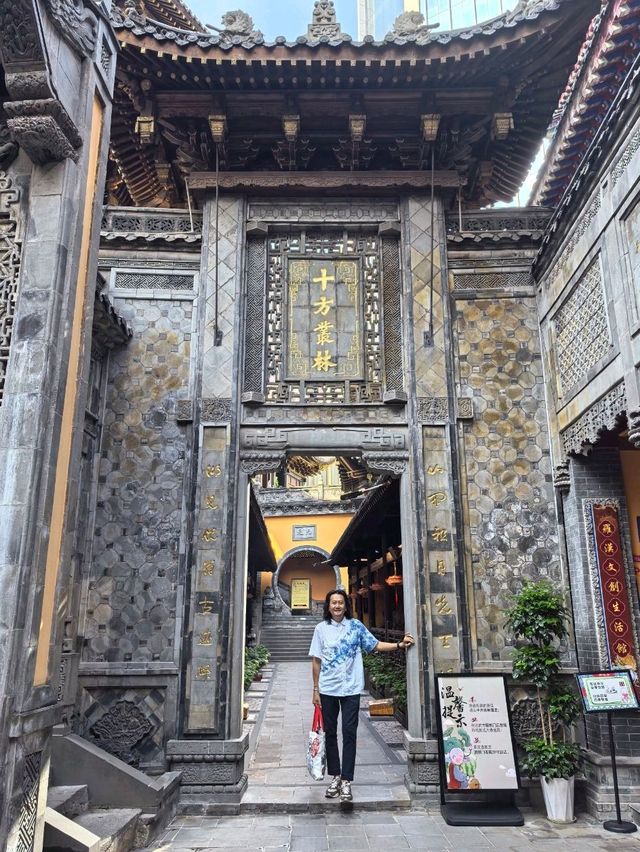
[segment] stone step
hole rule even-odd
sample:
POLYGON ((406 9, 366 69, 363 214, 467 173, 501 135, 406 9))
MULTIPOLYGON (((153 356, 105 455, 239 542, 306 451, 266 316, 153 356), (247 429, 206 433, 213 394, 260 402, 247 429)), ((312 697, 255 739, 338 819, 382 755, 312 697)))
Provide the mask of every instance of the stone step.
POLYGON ((288 786, 266 786, 250 784, 241 802, 236 805, 221 805, 217 811, 215 805, 207 805, 207 813, 211 815, 229 813, 245 815, 266 814, 295 814, 299 813, 332 814, 343 811, 362 811, 385 812, 409 810, 411 805, 410 796, 404 784, 353 785, 354 802, 350 805, 341 803, 334 799, 326 799, 324 793, 330 779, 316 784, 288 786))
POLYGON ((136 847, 136 835, 141 809, 101 809, 89 810, 70 820, 47 807, 45 836, 43 849, 47 852, 103 852, 129 852, 136 847))
POLYGON ((47 806, 68 818, 71 819, 88 810, 88 789, 87 785, 52 786, 48 789, 47 796, 47 806))

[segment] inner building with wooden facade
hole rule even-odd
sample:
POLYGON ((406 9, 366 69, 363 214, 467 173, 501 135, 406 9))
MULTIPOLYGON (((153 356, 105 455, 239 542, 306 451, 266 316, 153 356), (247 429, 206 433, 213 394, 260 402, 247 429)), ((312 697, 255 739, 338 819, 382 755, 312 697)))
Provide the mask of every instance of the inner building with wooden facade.
MULTIPOLYGON (((309 28, 295 40, 264 41, 258 21, 237 10, 208 28, 179 0, 74 1, 75 12, 46 0, 0 1, 0 576, 7 592, 0 597, 0 836, 11 850, 40 848, 48 785, 81 783, 85 770, 104 780, 96 795, 100 808, 140 801, 149 843, 176 808, 196 814, 218 805, 239 806, 247 790, 243 655, 245 647, 319 621, 325 592, 344 587, 358 617, 384 642, 411 632, 417 643, 406 656, 405 784, 414 802, 438 802, 440 779, 436 736, 434 678, 437 672, 510 672, 514 641, 505 614, 525 582, 544 579, 567 594, 573 625, 562 651, 563 674, 637 665, 640 619, 640 0, 523 0, 497 18, 447 33, 427 24, 418 13, 402 14, 383 40, 344 34, 331 0, 309 0, 309 28), (593 507, 605 506, 618 525, 618 592, 624 615, 606 610, 593 507), (517 194, 545 137, 548 148, 529 207, 503 206, 517 194)), ((591 717, 579 732, 585 763, 578 801, 594 815, 611 811, 612 782, 604 721, 591 717)), ((624 808, 640 798, 639 721, 624 715, 616 720, 624 808)), ((535 732, 535 689, 520 684, 510 692, 517 741, 535 732)))

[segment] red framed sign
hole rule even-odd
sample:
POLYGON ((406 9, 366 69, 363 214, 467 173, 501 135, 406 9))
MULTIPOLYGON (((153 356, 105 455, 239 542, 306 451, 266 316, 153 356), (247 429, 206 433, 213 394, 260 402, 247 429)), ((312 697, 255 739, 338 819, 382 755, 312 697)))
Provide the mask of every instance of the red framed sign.
POLYGON ((632 616, 624 566, 623 547, 621 537, 618 511, 615 506, 595 503, 591 507, 598 573, 605 625, 608 655, 611 668, 616 669, 628 668, 637 673, 637 661, 632 626, 632 616))

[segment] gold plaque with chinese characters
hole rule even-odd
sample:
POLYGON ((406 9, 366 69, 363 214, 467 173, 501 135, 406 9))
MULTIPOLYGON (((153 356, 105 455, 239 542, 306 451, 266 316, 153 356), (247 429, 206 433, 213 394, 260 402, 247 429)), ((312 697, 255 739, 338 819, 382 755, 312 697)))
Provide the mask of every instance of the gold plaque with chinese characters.
POLYGON ((363 363, 362 303, 360 281, 360 263, 358 259, 342 260, 328 258, 314 259, 289 258, 287 269, 287 378, 311 380, 342 379, 362 379, 364 370, 363 363))

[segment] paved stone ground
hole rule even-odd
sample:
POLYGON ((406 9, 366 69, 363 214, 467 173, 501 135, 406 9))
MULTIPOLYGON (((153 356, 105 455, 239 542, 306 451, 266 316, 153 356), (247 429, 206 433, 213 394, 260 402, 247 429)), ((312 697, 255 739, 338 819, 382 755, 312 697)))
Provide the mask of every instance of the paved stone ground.
MULTIPOLYGON (((455 828, 446 825, 438 810, 411 810, 403 781, 404 763, 401 751, 385 743, 399 741, 392 722, 372 722, 362 711, 358 733, 358 756, 353 787, 354 803, 352 811, 342 811, 339 802, 324 799, 325 782, 314 782, 306 773, 304 755, 312 711, 310 666, 306 663, 277 663, 266 694, 267 705, 258 714, 259 731, 248 763, 249 787, 239 816, 178 816, 151 849, 161 852, 188 852, 192 850, 244 850, 248 852, 345 852, 360 850, 392 852, 396 850, 458 850, 516 852, 523 850, 561 850, 565 852, 585 852, 586 845, 592 850, 640 851, 640 834, 621 836, 611 835, 589 817, 582 816, 573 826, 555 827, 536 811, 525 814, 526 824, 521 828, 455 828)), ((364 695, 363 708, 369 703, 364 695)))

